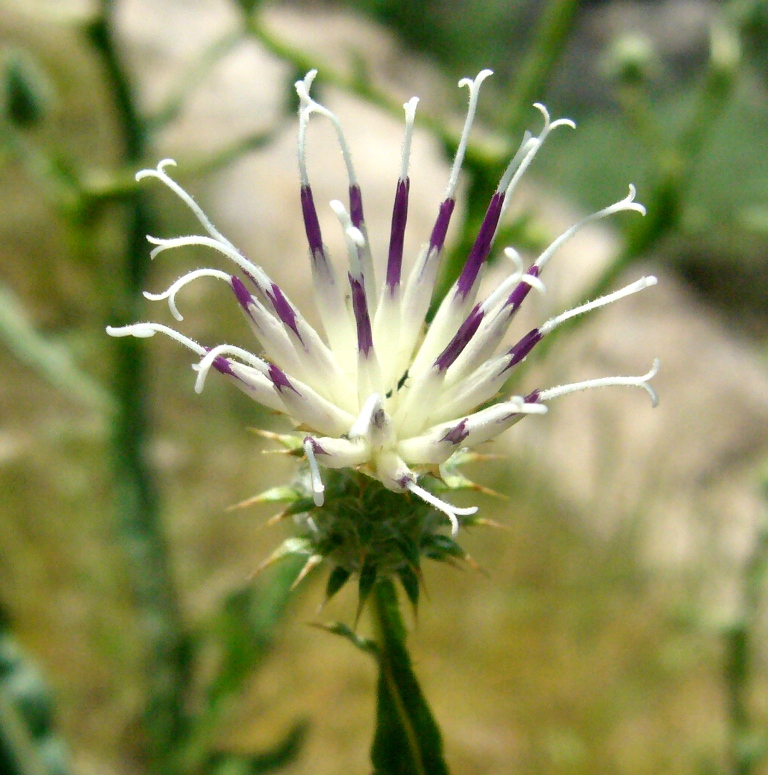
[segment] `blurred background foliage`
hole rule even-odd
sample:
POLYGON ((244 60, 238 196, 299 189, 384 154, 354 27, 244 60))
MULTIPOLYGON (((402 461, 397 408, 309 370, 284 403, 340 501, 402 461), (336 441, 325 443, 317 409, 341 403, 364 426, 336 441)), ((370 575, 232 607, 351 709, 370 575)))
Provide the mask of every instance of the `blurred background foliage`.
MULTIPOLYGON (((321 80, 388 111, 400 104, 352 54, 349 72, 336 71, 284 40, 260 19, 274 6, 247 0, 158 1, 177 12, 235 19, 234 27, 190 63, 187 93, 152 106, 120 29, 133 1, 2 0, 0 8, 3 107, 0 145, 0 604, 7 614, 0 636, 0 768, 20 773, 364 772, 372 722, 375 676, 368 661, 345 642, 299 624, 315 621, 322 588, 312 583, 288 594, 297 569, 287 564, 252 583, 244 580, 278 540, 261 526, 271 511, 224 511, 230 504, 291 477, 289 461, 259 456, 263 444, 245 429, 276 424, 244 397, 212 382, 201 397, 191 393, 187 357, 168 344, 105 341, 103 326, 145 317, 142 298, 148 268, 145 232, 184 233, 190 224, 174 205, 132 185, 134 169, 152 164, 207 73, 247 36, 280 60, 284 110, 222 146, 188 152, 186 175, 203 199, 206 181, 249 153, 268 153, 292 119, 291 82, 309 66, 319 65, 321 80)), ((413 628, 416 668, 444 731, 448 760, 454 773, 766 773, 768 702, 764 647, 764 530, 752 524, 738 571, 735 613, 714 617, 704 598, 713 572, 704 549, 693 568, 649 567, 642 559, 643 514, 605 535, 586 526, 542 471, 518 461, 487 464, 475 478, 511 497, 501 505, 486 496, 482 509, 506 526, 504 534, 471 534, 468 547, 491 577, 439 569, 427 572, 428 597, 413 628)), ((494 142, 476 144, 468 158, 464 239, 473 234, 507 151, 530 119, 529 103, 538 99, 579 125, 567 142, 555 139, 537 162, 537 179, 589 212, 603 206, 634 181, 650 211, 642 226, 628 227, 616 261, 605 268, 595 287, 607 286, 631 263, 651 257, 697 293, 705 315, 725 321, 734 339, 763 370, 768 322, 768 4, 760 0, 569 1, 565 0, 359 0, 346 3, 285 3, 279 7, 300 14, 350 12, 377 23, 440 85, 489 66, 497 72, 481 101, 481 119, 494 142)), ((190 315, 193 336, 217 342, 240 325, 230 305, 203 297, 206 314, 190 315)), ((431 112, 424 92, 426 122, 449 157, 463 96, 441 87, 443 107, 431 112)), ((503 238, 534 247, 543 237, 521 216, 503 238)), ((350 621, 355 601, 342 592, 327 616, 350 621)), ((153 288, 174 276, 175 266, 152 270, 153 288)), ((460 234, 447 273, 466 254, 460 234)), ((766 445, 755 444, 750 461, 758 464, 766 445)))

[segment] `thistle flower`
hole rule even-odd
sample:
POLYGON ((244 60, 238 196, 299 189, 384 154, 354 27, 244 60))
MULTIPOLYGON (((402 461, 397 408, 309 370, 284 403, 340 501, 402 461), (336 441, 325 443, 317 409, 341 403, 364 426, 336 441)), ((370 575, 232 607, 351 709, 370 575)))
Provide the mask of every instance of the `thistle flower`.
MULTIPOLYGON (((398 573, 412 600, 420 553, 438 559, 465 556, 451 538, 439 531, 448 524, 454 537, 462 524, 477 524, 476 508, 459 508, 435 493, 467 485, 455 466, 471 454, 466 451, 495 437, 527 415, 546 413, 548 401, 572 392, 607 385, 639 386, 648 392, 655 406, 656 396, 649 384, 659 365, 639 377, 608 377, 511 396, 503 389, 514 369, 542 339, 565 321, 654 285, 657 279, 647 276, 617 291, 553 317, 509 347, 501 347, 509 324, 531 289, 545 290, 540 276, 555 252, 586 224, 622 211, 644 212, 631 185, 627 197, 579 221, 561 235, 526 269, 514 249, 504 249, 514 268, 486 299, 478 300, 478 286, 500 222, 517 185, 551 131, 562 126, 575 127, 569 119, 552 120, 543 105, 536 104, 545 124, 536 137, 527 132, 500 180, 461 274, 441 303, 430 326, 425 323, 456 198, 456 190, 481 85, 491 73, 485 69, 475 78, 458 82, 469 91, 468 111, 447 186, 433 229, 406 278, 403 274, 403 249, 409 198, 409 160, 417 97, 405 104, 405 135, 386 262, 376 264, 368 241, 360 187, 339 118, 309 95, 316 70, 295 85, 300 100, 298 150, 301 204, 323 337, 260 266, 248 260, 212 224, 192 198, 168 174, 169 158, 135 176, 157 178, 175 193, 194 213, 205 234, 165 239, 150 237, 152 258, 169 249, 191 245, 211 247, 235 264, 241 276, 215 269, 195 269, 160 294, 144 293, 149 300, 166 300, 175 319, 182 321, 175 299, 181 288, 201 277, 216 277, 229 285, 259 343, 260 355, 226 343, 207 348, 166 325, 145 322, 106 330, 113 336, 151 337, 160 331, 198 354, 196 390, 200 393, 212 367, 263 406, 289 417, 297 431, 279 438, 293 453, 307 458, 305 482, 287 491, 293 503, 285 513, 305 514, 306 537, 288 540, 271 559, 294 552, 309 556, 304 573, 329 556, 337 564, 327 588, 330 594, 354 572, 361 574, 361 589, 379 573, 398 573), (335 129, 349 179, 348 208, 338 201, 330 202, 343 230, 348 256, 346 277, 332 264, 322 237, 306 164, 306 130, 312 115, 326 117, 335 129)), ((287 490, 280 487, 262 499, 279 499, 287 490)))

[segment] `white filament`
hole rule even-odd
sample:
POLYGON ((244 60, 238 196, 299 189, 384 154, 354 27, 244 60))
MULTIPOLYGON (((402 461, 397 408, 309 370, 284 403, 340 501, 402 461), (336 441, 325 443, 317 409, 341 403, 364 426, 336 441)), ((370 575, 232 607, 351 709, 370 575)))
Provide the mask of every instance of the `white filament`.
POLYGON ((548 401, 572 393, 597 387, 614 386, 635 386, 644 389, 650 396, 654 407, 658 406, 658 396, 648 382, 658 373, 660 365, 659 359, 655 359, 652 368, 644 375, 636 377, 607 377, 554 387, 540 392, 538 397, 540 401, 548 401))
POLYGON ((459 522, 457 516, 468 516, 477 512, 478 507, 464 508, 459 508, 438 498, 412 481, 406 483, 406 488, 417 496, 443 513, 447 516, 452 526, 452 535, 457 536, 459 529, 459 522))
POLYGON ((546 293, 546 288, 543 282, 538 278, 524 272, 522 261, 518 253, 513 248, 509 247, 504 250, 505 255, 515 264, 515 271, 504 280, 486 299, 482 305, 483 311, 487 313, 494 309, 503 299, 509 295, 515 286, 522 281, 543 294, 546 293))
POLYGON ((350 440, 357 438, 366 436, 369 431, 374 413, 381 409, 383 405, 381 394, 376 393, 372 393, 365 402, 363 407, 347 435, 350 440))
POLYGON ((228 283, 231 283, 231 275, 222 271, 214 269, 199 269, 190 272, 180 278, 171 285, 165 292, 158 294, 151 293, 147 291, 143 292, 144 297, 152 301, 157 301, 167 299, 170 310, 176 320, 182 321, 183 317, 176 306, 175 297, 179 290, 197 278, 205 276, 215 277, 224 280, 228 283))
POLYGON ((353 226, 350 216, 343 204, 338 200, 331 200, 330 205, 341 224, 347 246, 351 274, 358 280, 362 282, 363 278, 362 267, 359 256, 358 249, 365 245, 365 239, 361 231, 353 226))
POLYGON ((414 96, 410 101, 404 104, 406 129, 404 138, 401 162, 400 180, 405 180, 408 176, 408 171, 416 109, 419 98, 414 96))
POLYGON ((304 450, 309 464, 310 470, 314 504, 320 508, 324 503, 324 485, 321 477, 319 467, 314 452, 312 439, 308 436, 304 442, 304 450))
POLYGON ((572 226, 557 238, 551 244, 539 257, 535 263, 540 269, 544 267, 554 253, 583 227, 589 223, 606 217, 621 211, 630 210, 638 212, 642 215, 646 214, 645 207, 634 201, 636 190, 630 183, 628 196, 621 200, 609 206, 586 217, 572 226))
POLYGON ((156 169, 147 169, 139 171, 135 176, 137 182, 146 177, 154 177, 160 180, 178 196, 190 209, 207 232, 216 240, 226 245, 237 253, 236 248, 216 229, 200 207, 188 193, 165 172, 165 166, 177 166, 174 159, 165 159, 159 162, 156 169))
MULTIPOLYGON (((351 153, 339 119, 332 111, 315 101, 309 94, 309 89, 318 71, 312 69, 304 79, 296 82, 295 87, 301 103, 300 113, 305 115, 304 121, 305 125, 310 114, 314 112, 324 116, 330 120, 335 130, 345 164, 350 185, 358 185, 357 178, 354 170, 351 153)), ((304 167, 302 181, 306 184, 306 167, 304 167)), ((300 159, 302 158, 303 150, 300 145, 300 159)), ((302 122, 302 118, 300 114, 300 126, 302 122)))
POLYGON ((474 79, 464 78, 459 81, 459 87, 467 86, 469 90, 469 104, 462 132, 446 190, 444 199, 450 199, 454 197, 469 138, 470 131, 475 117, 481 83, 494 72, 490 70, 484 69, 474 79))
POLYGON ((253 277, 259 286, 263 289, 269 289, 272 284, 270 279, 261 267, 251 262, 227 242, 207 237, 196 235, 166 239, 147 236, 147 241, 156 246, 150 253, 150 258, 153 259, 160 253, 173 248, 194 245, 210 247, 220 252, 253 277))
POLYGON ((606 295, 567 311, 549 319, 538 330, 542 336, 547 334, 567 320, 595 309, 609 304, 657 284, 656 276, 647 276, 615 292, 606 295))
POLYGON ((155 333, 162 333, 179 342, 197 354, 202 356, 206 355, 207 351, 205 347, 171 328, 161 324, 151 323, 137 323, 121 327, 114 327, 108 326, 106 329, 107 334, 114 337, 133 336, 139 338, 148 338, 154 336, 155 333))

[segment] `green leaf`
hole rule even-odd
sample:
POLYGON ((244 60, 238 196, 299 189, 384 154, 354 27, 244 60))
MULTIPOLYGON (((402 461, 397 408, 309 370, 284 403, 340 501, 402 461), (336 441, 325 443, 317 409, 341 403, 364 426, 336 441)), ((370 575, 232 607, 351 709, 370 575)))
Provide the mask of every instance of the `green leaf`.
POLYGON ((23 305, 10 288, 0 282, 0 341, 4 341, 14 354, 57 389, 79 403, 103 412, 112 412, 115 408, 114 399, 102 386, 77 366, 70 352, 63 344, 44 337, 34 328, 23 305))
POLYGON ((270 576, 267 583, 257 585, 250 583, 232 591, 225 600, 223 606, 214 623, 214 633, 223 650, 222 661, 217 675, 208 688, 208 698, 209 708, 213 708, 221 699, 239 690, 257 667, 273 642, 276 629, 289 601, 291 585, 304 560, 300 555, 278 566, 270 576))
POLYGON ((367 557, 360 572, 359 585, 359 595, 358 606, 355 619, 355 625, 359 620, 360 616, 367 600, 375 584, 377 575, 377 569, 375 563, 371 562, 367 557))
POLYGON ((349 640, 354 646, 364 652, 377 656, 378 654, 378 647, 376 643, 370 639, 359 636, 350 628, 346 625, 340 622, 327 623, 329 624, 319 623, 311 624, 316 628, 321 629, 349 640))
POLYGON ((414 569, 410 566, 404 566, 397 571, 401 583, 413 607, 415 612, 418 607, 420 588, 420 582, 419 577, 414 569))
POLYGON ((405 630, 399 612, 396 591, 391 579, 376 583, 374 599, 381 636, 379 663, 380 667, 377 695, 377 724, 371 755, 375 775, 449 775, 443 756, 442 737, 414 673, 405 643, 405 630))
POLYGON ((466 559, 466 553, 461 546, 448 536, 440 534, 430 534, 423 539, 422 544, 422 552, 431 559, 438 561, 442 561, 449 557, 460 559, 466 559))
POLYGON ((37 59, 26 51, 17 49, 6 52, 2 76, 3 111, 10 122, 20 129, 29 129, 40 123, 49 111, 53 98, 53 88, 49 79, 37 59))
POLYGON ((52 694, 42 675, 6 628, 0 612, 0 772, 9 775, 66 775, 69 771, 67 745, 56 733, 53 718, 52 694))
POLYGON ((347 582, 352 574, 347 570, 341 566, 336 566, 330 574, 328 580, 325 592, 325 602, 329 601, 347 582))

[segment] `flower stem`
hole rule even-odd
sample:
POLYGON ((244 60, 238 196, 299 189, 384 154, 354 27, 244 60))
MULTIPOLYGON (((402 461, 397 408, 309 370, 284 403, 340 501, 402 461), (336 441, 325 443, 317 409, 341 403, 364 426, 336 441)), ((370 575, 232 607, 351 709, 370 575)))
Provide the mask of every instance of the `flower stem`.
MULTIPOLYGON (((116 370, 115 397, 119 406, 114 419, 113 450, 120 535, 127 557, 142 628, 147 639, 149 698, 145 712, 148 755, 153 771, 161 771, 184 727, 184 700, 189 681, 190 643, 183 625, 177 593, 171 571, 170 554, 163 528, 157 487, 147 456, 146 359, 136 340, 126 338, 115 341, 116 370)), ((111 26, 112 0, 102 0, 100 12, 89 26, 90 40, 102 60, 115 105, 123 141, 123 164, 129 167, 136 166, 144 154, 147 136, 143 120, 136 109, 128 80, 117 52, 111 26)), ((113 316, 118 324, 136 319, 149 260, 144 236, 153 231, 150 226, 151 215, 143 192, 134 189, 123 198, 126 237, 124 251, 124 276, 113 301, 113 316)))
POLYGON ((379 647, 379 675, 377 693, 377 723, 371 754, 375 775, 449 775, 443 756, 441 734, 415 676, 406 644, 406 632, 400 613, 396 589, 393 580, 386 578, 376 582, 372 596, 372 607, 379 647))

